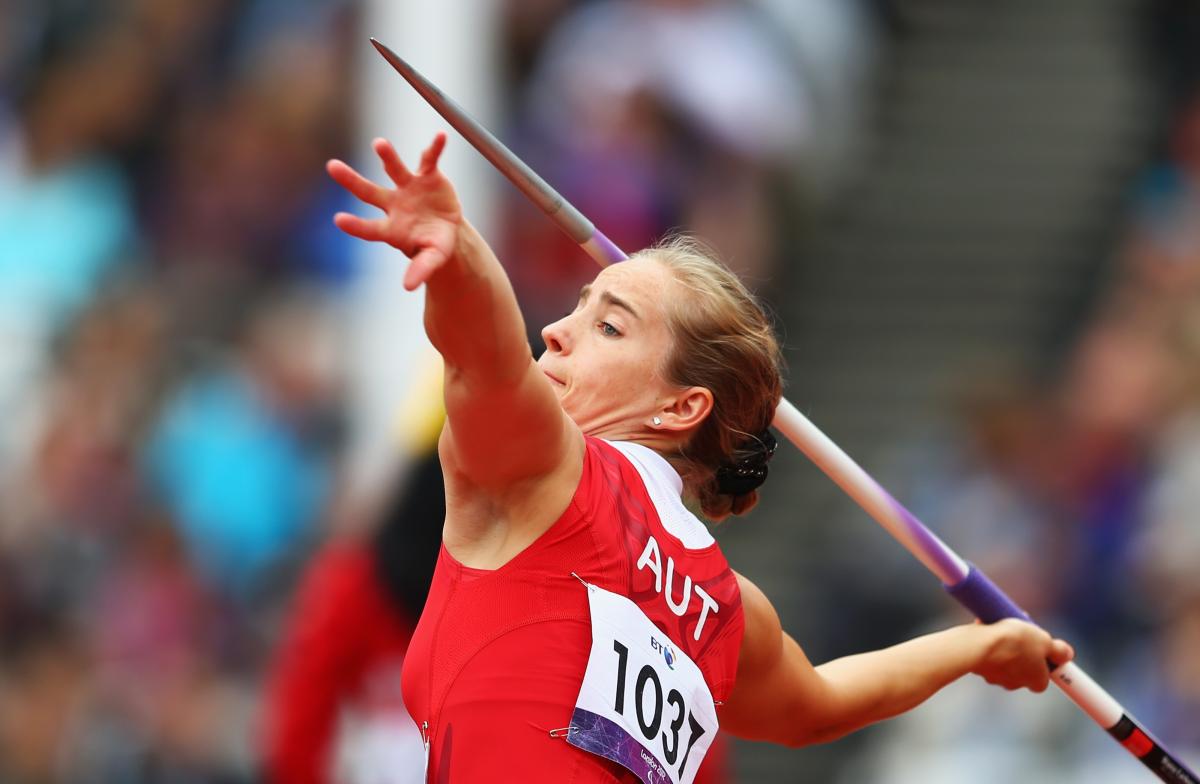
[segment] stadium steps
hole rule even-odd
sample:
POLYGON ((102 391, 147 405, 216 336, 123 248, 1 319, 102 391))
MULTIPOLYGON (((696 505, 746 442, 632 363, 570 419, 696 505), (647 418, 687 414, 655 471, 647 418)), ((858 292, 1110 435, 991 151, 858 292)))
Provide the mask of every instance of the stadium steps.
MULTIPOLYGON (((904 29, 883 59, 874 136, 860 181, 799 251, 783 291, 771 295, 785 328, 790 400, 887 487, 901 480, 895 466, 904 444, 941 425, 964 376, 992 365, 1030 364, 1048 359, 1052 339, 1071 327, 1106 271, 1122 218, 1124 194, 1153 137, 1151 92, 1136 69, 1135 0, 1010 0, 1004 3, 925 0, 900 4, 904 29)), ((793 449, 781 449, 772 470, 788 480, 769 483, 760 514, 718 533, 733 562, 761 585, 776 604, 786 625, 816 660, 846 653, 841 644, 878 634, 877 644, 895 643, 896 630, 945 604, 930 576, 793 449), (857 594, 840 601, 838 592, 852 583, 857 594), (839 622, 848 629, 842 637, 826 639, 839 622)), ((746 743, 738 754, 740 781, 830 781, 857 740, 796 752, 746 743)))

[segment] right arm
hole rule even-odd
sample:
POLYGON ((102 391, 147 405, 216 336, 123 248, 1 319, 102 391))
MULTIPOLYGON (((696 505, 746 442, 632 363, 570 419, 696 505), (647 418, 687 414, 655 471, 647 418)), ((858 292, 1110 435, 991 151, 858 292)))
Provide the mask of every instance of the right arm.
POLYGON ((486 242, 464 218, 453 187, 436 166, 446 138, 440 133, 423 155, 416 173, 409 171, 389 143, 379 138, 373 146, 395 188, 385 188, 368 180, 340 161, 329 162, 329 174, 359 199, 384 211, 386 217, 370 220, 339 212, 334 221, 345 232, 366 240, 388 242, 412 259, 403 283, 408 290, 426 286, 425 326, 428 336, 445 361, 445 399, 448 419, 442 447, 450 450, 455 468, 479 486, 503 492, 529 479, 540 479, 557 472, 578 476, 582 469, 582 434, 564 414, 550 386, 532 358, 525 325, 506 274, 486 242))
POLYGON ((1046 660, 1063 663, 1074 656, 1069 645, 1033 625, 1009 619, 991 625, 968 624, 925 635, 885 649, 845 657, 814 667, 794 639, 784 632, 772 604, 755 585, 739 574, 738 578, 746 621, 735 687, 720 715, 722 727, 742 737, 796 746, 831 741, 863 727, 910 710, 953 681, 971 672, 1007 689, 1025 688, 1044 692, 1050 680, 1046 660))

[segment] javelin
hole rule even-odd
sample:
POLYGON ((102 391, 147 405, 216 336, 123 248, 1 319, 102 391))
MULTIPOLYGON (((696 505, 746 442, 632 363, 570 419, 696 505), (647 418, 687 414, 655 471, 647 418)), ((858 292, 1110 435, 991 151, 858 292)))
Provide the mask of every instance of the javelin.
MULTIPOLYGON (((990 623, 1009 617, 1030 621, 1030 617, 978 569, 957 555, 787 400, 781 399, 772 425, 808 457, 940 580, 948 593, 983 622, 990 623)), ((596 261, 603 267, 629 258, 573 206, 468 113, 386 46, 371 38, 372 45, 439 114, 596 261)), ((1052 667, 1052 681, 1104 730, 1167 784, 1200 784, 1200 779, 1126 712, 1122 706, 1075 663, 1052 667)))

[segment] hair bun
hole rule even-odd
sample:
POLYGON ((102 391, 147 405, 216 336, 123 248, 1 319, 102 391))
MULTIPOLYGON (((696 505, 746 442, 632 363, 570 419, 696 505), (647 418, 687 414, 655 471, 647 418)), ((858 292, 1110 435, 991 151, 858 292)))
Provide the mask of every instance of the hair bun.
POLYGON ((741 496, 750 493, 763 484, 769 473, 768 464, 777 449, 777 442, 770 430, 766 430, 745 443, 739 452, 747 455, 739 461, 722 465, 716 472, 717 491, 722 495, 741 496))

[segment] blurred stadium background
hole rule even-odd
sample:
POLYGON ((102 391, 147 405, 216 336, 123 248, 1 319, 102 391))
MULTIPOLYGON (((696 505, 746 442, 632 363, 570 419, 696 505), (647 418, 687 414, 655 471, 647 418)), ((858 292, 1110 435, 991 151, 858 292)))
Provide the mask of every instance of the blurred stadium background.
MULTIPOLYGON (((337 236, 330 215, 347 204, 322 169, 332 155, 365 165, 368 139, 384 134, 410 157, 442 124, 366 44, 368 35, 384 40, 490 126, 626 250, 680 227, 710 240, 778 314, 790 369, 789 398, 957 550, 978 563, 1046 626, 1075 643, 1081 665, 1195 767, 1200 758, 1200 5, 1189 0, 746 0, 3 0, 0 9, 0 776, 2 784, 257 782, 266 779, 281 731, 270 715, 299 644, 295 607, 324 590, 309 566, 338 542, 366 542, 385 597, 419 610, 424 553, 437 535, 438 474, 428 469, 437 373, 420 333, 420 299, 399 290, 400 257, 337 236)), ((920 567, 793 450, 780 450, 760 510, 717 530, 731 561, 772 596, 787 627, 817 662, 965 619, 920 567)), ((729 780, 744 782, 1138 782, 1150 776, 1059 694, 1010 695, 967 679, 910 715, 830 745, 798 750, 734 743, 729 780)), ((506 260, 533 332, 569 304, 592 264, 454 135, 445 161, 472 218, 506 260)), ((330 707, 340 782, 407 782, 402 771, 362 770, 368 734, 351 701, 330 707)), ((353 698, 395 703, 395 662, 353 698)), ((354 617, 366 604, 326 599, 326 612, 354 617)))

